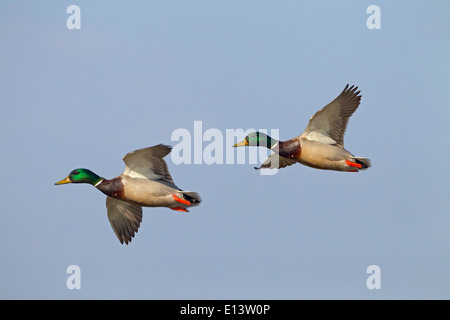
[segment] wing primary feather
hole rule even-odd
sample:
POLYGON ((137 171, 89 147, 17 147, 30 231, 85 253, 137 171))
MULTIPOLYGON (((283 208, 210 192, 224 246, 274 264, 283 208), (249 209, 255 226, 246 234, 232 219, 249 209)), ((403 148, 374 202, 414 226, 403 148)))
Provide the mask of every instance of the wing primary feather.
POLYGON ((310 120, 305 130, 301 136, 309 140, 318 141, 326 144, 344 146, 343 139, 349 119, 359 106, 361 98, 360 91, 357 91, 358 87, 353 85, 350 88, 348 83, 342 92, 331 102, 313 115, 310 120))
POLYGON ((114 232, 121 243, 125 242, 127 244, 132 241, 132 239, 138 231, 140 224, 142 220, 142 207, 117 199, 111 197, 107 197, 106 202, 108 218, 114 232))

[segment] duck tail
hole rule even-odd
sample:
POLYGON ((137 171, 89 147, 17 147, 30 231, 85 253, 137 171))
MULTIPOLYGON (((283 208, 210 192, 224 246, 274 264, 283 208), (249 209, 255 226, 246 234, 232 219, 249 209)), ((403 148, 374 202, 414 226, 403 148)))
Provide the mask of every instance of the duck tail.
POLYGON ((370 159, 366 158, 358 157, 353 157, 354 161, 362 166, 360 169, 360 170, 364 170, 370 167, 371 167, 371 163, 370 159))
POLYGON ((200 204, 202 200, 201 199, 198 193, 189 191, 180 191, 183 195, 184 199, 190 202, 191 202, 191 206, 196 206, 200 204))

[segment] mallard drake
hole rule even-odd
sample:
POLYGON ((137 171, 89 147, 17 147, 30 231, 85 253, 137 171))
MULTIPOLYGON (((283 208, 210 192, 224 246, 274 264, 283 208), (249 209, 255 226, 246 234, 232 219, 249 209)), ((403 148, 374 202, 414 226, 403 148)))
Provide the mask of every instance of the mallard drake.
POLYGON ((351 86, 350 88, 348 83, 339 96, 312 116, 305 130, 301 135, 286 141, 279 141, 261 132, 253 132, 246 136, 244 140, 234 145, 234 147, 247 146, 262 146, 270 149, 275 152, 259 167, 254 169, 269 168, 282 168, 296 163, 300 163, 307 166, 318 169, 352 172, 357 172, 368 168, 372 165, 369 159, 360 157, 356 157, 344 148, 344 143, 343 139, 347 124, 350 117, 359 106, 361 97, 360 91, 356 91, 359 87, 351 86))
POLYGON ((73 170, 66 178, 54 184, 58 185, 72 183, 84 183, 91 184, 106 195, 106 205, 108 218, 115 233, 120 242, 129 244, 137 231, 142 220, 142 207, 167 207, 173 210, 184 212, 188 212, 187 208, 199 205, 202 199, 196 192, 184 191, 175 185, 167 167, 164 157, 172 151, 170 146, 160 144, 152 147, 145 148, 130 152, 123 157, 125 164, 125 170, 121 175, 109 180, 99 176, 90 170, 81 168, 73 170))

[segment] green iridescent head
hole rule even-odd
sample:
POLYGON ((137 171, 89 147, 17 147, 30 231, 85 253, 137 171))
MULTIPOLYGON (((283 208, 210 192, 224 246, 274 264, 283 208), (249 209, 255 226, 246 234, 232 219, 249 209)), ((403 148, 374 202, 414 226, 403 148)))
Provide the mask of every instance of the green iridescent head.
POLYGON ((55 183, 55 185, 65 184, 70 183, 86 183, 94 185, 101 181, 103 178, 99 176, 91 171, 87 169, 80 168, 74 170, 64 179, 55 183))
POLYGON ((233 146, 233 147, 246 146, 259 146, 269 148, 269 149, 273 147, 277 144, 278 140, 272 138, 264 133, 260 132, 254 132, 247 135, 244 140, 234 145, 233 146))

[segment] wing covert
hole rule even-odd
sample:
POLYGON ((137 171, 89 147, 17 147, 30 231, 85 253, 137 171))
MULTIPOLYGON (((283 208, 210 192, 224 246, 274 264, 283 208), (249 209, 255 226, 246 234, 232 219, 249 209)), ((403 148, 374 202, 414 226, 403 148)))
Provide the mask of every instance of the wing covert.
POLYGON ((163 158, 170 153, 172 147, 161 144, 155 146, 141 149, 130 152, 123 157, 126 166, 123 174, 127 175, 134 178, 145 178, 151 180, 162 180, 174 184, 173 180, 168 170, 167 164, 163 158))

